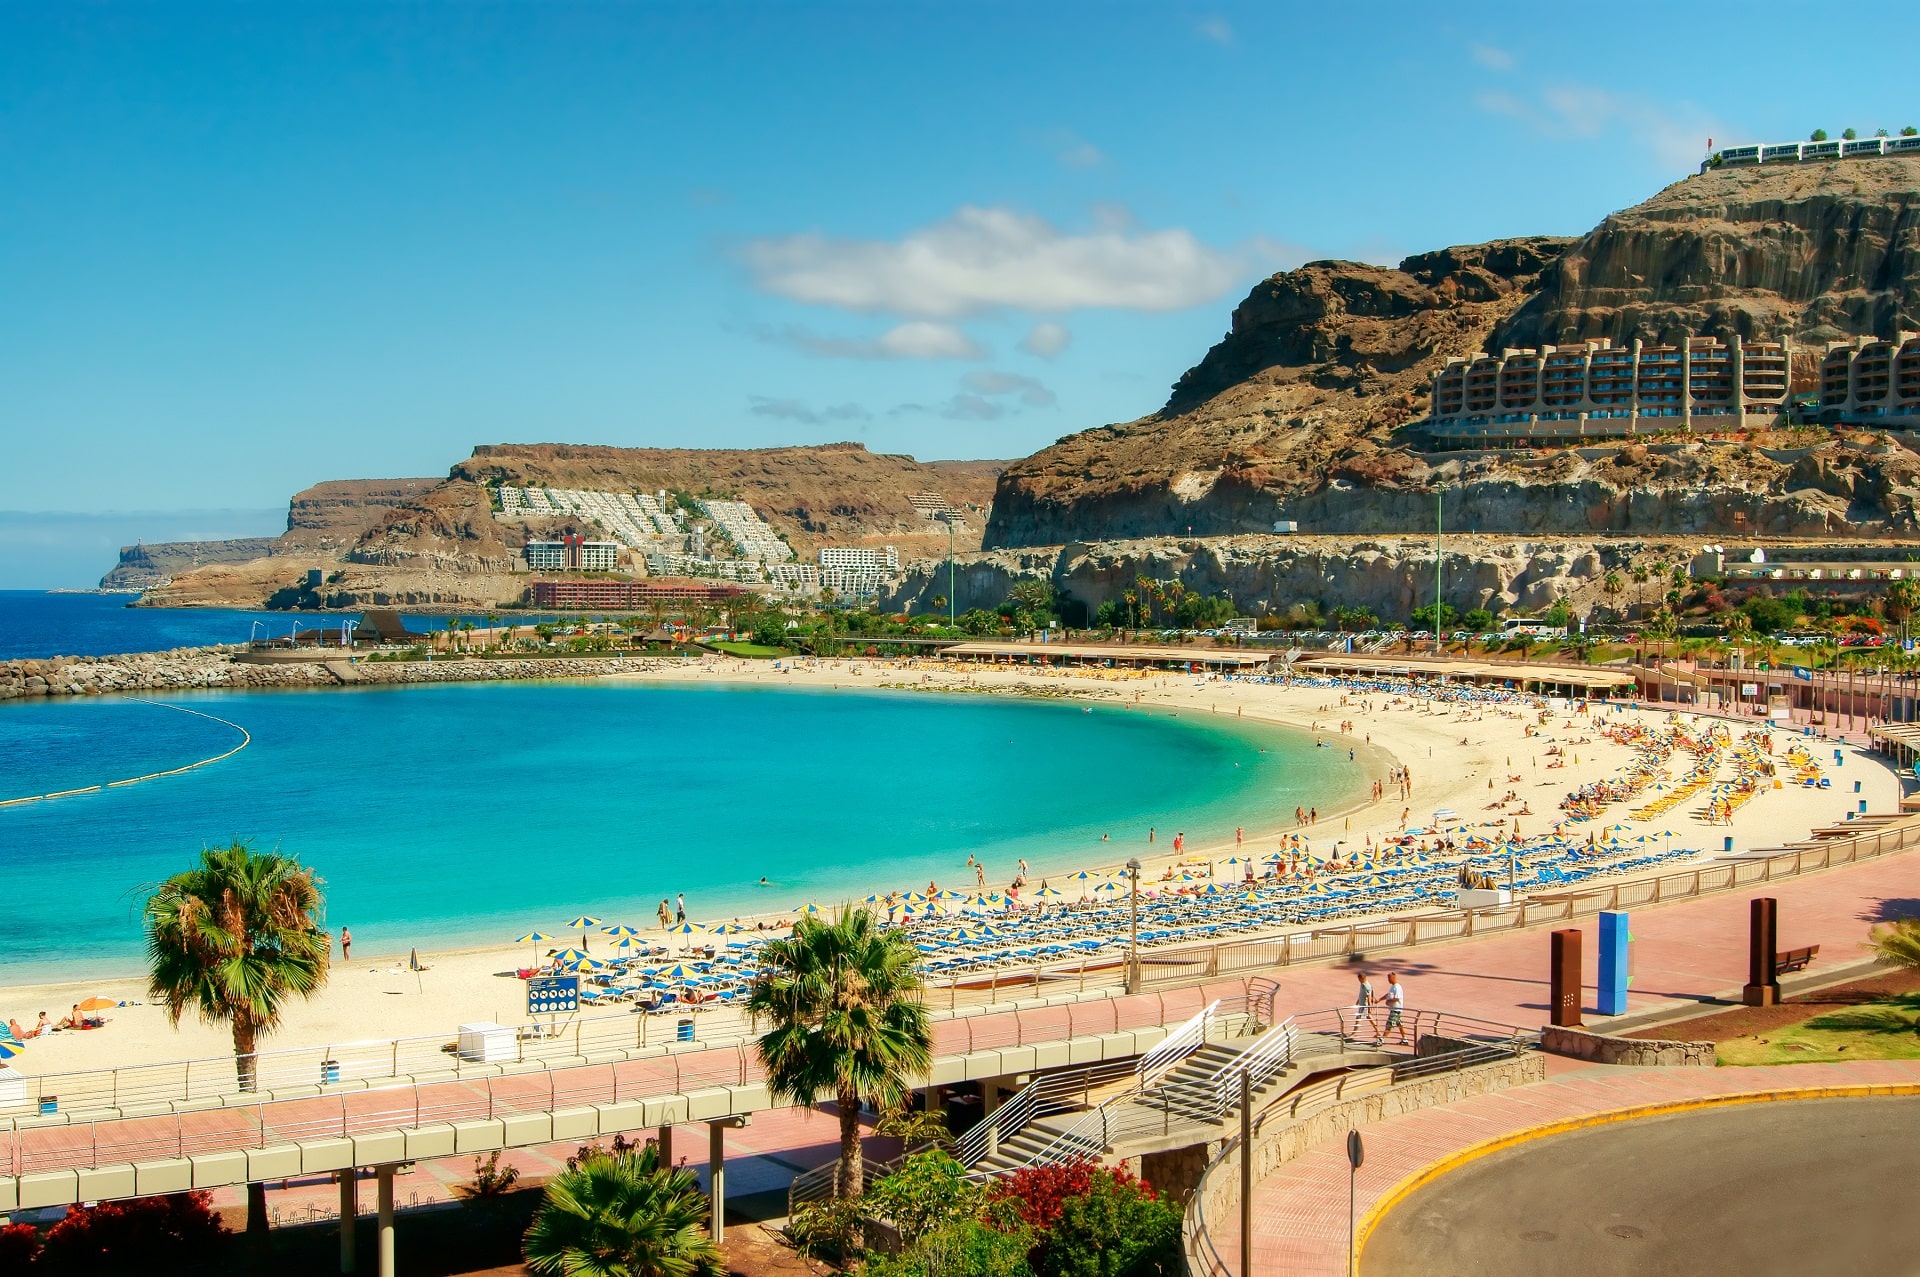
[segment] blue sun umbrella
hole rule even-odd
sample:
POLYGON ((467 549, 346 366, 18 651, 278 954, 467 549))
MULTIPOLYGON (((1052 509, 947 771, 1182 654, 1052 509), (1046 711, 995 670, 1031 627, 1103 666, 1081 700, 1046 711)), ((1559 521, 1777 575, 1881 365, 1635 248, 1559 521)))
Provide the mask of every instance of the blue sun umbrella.
POLYGON ((582 934, 582 949, 587 947, 587 932, 589 928, 597 927, 601 924, 599 918, 583 915, 572 920, 566 925, 569 930, 579 930, 582 934))
POLYGON ((623 924, 601 927, 602 932, 617 939, 624 939, 638 936, 642 933, 637 929, 623 924))
POLYGON ((10 1036, 0 1040, 0 1060, 10 1060, 24 1053, 25 1049, 24 1045, 14 1040, 10 1036))

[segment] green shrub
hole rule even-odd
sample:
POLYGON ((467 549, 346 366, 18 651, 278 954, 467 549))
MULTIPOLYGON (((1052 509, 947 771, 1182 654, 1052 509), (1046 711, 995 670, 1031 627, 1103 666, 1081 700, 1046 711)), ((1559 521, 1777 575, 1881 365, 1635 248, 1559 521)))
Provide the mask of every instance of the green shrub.
POLYGON ((1147 1185, 1121 1182, 1109 1173, 1094 1173, 1085 1194, 1063 1201, 1060 1217, 1038 1249, 1034 1268, 1039 1277, 1180 1277, 1184 1270, 1179 1244, 1181 1217, 1179 1210, 1157 1199, 1147 1185))

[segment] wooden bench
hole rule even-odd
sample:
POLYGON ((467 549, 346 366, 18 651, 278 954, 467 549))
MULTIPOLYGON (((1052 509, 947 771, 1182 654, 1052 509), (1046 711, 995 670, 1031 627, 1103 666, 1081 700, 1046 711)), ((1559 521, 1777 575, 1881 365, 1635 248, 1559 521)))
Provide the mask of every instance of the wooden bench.
POLYGON ((1788 950, 1775 955, 1776 973, 1785 973, 1803 970, 1820 951, 1819 944, 1802 948, 1788 950))

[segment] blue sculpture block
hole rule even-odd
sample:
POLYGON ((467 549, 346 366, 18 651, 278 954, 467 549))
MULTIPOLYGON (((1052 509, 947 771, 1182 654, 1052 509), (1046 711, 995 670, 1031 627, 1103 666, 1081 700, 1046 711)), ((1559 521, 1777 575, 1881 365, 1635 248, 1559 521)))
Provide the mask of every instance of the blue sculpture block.
POLYGON ((1597 1011, 1604 1016, 1625 1014, 1627 1006, 1627 989, 1630 982, 1629 969, 1629 947, 1631 939, 1628 913, 1615 911, 1604 911, 1599 914, 1598 973, 1597 982, 1597 1011))

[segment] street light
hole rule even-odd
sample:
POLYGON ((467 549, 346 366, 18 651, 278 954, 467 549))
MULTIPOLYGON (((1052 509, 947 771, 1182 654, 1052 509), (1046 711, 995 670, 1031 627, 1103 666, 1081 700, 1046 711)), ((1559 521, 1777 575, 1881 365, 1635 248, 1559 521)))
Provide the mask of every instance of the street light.
POLYGON ((1139 858, 1130 858, 1125 864, 1130 880, 1130 927, 1126 989, 1130 995, 1140 992, 1141 976, 1137 945, 1138 935, 1138 917, 1139 879, 1142 868, 1139 858))

